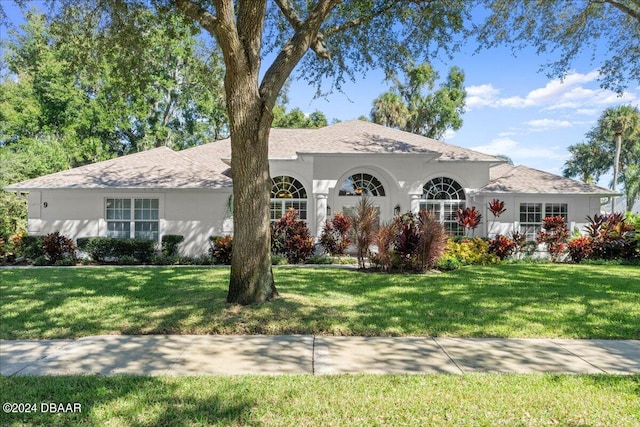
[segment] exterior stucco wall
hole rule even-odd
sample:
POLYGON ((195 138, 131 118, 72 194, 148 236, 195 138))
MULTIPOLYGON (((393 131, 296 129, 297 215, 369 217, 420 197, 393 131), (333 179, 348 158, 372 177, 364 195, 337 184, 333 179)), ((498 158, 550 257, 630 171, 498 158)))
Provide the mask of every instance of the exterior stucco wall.
POLYGON ((521 194, 513 195, 497 194, 493 196, 484 196, 476 198, 479 203, 475 205, 483 215, 483 223, 478 231, 484 235, 493 236, 497 234, 506 235, 519 228, 519 212, 521 203, 544 203, 567 203, 568 217, 567 226, 571 232, 576 228, 584 234, 584 227, 587 223, 586 216, 592 216, 601 212, 600 197, 581 195, 569 195, 521 194), (494 219, 493 215, 488 208, 488 203, 495 198, 504 201, 506 210, 499 218, 494 219))
POLYGON ((339 196, 339 191, 345 179, 356 173, 368 173, 378 178, 385 188, 385 197, 374 197, 374 203, 380 207, 380 218, 382 222, 389 221, 393 216, 395 209, 399 208, 399 212, 417 211, 417 200, 422 194, 424 184, 433 178, 443 176, 453 178, 465 188, 470 203, 473 192, 489 182, 489 164, 482 162, 455 162, 439 161, 430 154, 391 155, 387 154, 344 154, 325 155, 302 154, 296 159, 271 160, 270 165, 271 176, 287 175, 296 178, 304 185, 308 195, 308 222, 310 230, 315 230, 315 234, 319 234, 326 217, 326 210, 329 206, 332 214, 341 211, 347 206, 353 206, 359 201, 357 197, 339 196))
POLYGON ((35 235, 43 235, 56 231, 73 239, 84 237, 105 236, 107 228, 105 218, 105 198, 157 198, 159 202, 159 235, 172 234, 181 234, 186 238, 179 248, 182 255, 197 256, 207 253, 209 235, 230 234, 228 222, 227 202, 229 198, 230 192, 194 190, 140 191, 120 191, 97 189, 70 189, 64 190, 33 191, 29 194, 28 233, 35 235))

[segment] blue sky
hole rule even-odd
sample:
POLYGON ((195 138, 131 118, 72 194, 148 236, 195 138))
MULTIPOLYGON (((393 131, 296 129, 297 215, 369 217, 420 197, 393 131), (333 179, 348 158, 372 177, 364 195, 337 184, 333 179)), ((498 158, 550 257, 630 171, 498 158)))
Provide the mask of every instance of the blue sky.
MULTIPOLYGON (((463 69, 466 75, 467 103, 463 126, 458 132, 447 132, 444 140, 449 143, 493 154, 505 154, 512 158, 515 164, 522 164, 560 175, 564 163, 569 157, 567 146, 583 141, 585 133, 594 126, 600 113, 607 107, 625 104, 640 105, 640 87, 634 85, 622 96, 600 88, 598 81, 598 57, 591 63, 591 52, 587 52, 573 64, 573 69, 563 81, 547 77, 541 67, 555 58, 537 56, 533 50, 518 51, 515 56, 508 47, 485 50, 475 53, 476 45, 470 41, 453 59, 439 58, 431 62, 443 78, 451 66, 455 65, 463 69)), ((336 92, 325 98, 314 99, 315 89, 302 80, 292 80, 289 92, 289 108, 297 107, 306 112, 323 111, 329 119, 347 120, 370 114, 373 99, 388 89, 382 71, 374 70, 356 81, 344 84, 342 93, 336 92)), ((12 2, 4 2, 3 6, 14 24, 22 20, 12 2)), ((604 177, 599 184, 607 187, 610 177, 604 177)))
MULTIPOLYGON (((591 64, 589 52, 573 64, 573 69, 563 80, 547 77, 542 66, 555 58, 537 56, 533 50, 518 51, 515 57, 510 48, 496 48, 475 53, 475 44, 469 43, 451 61, 437 60, 432 62, 443 78, 451 66, 455 65, 464 69, 467 94, 466 111, 462 128, 456 132, 448 132, 444 139, 448 143, 489 153, 509 155, 514 162, 560 175, 564 163, 570 156, 566 147, 583 141, 586 133, 595 125, 600 114, 605 108, 625 104, 640 105, 640 87, 634 86, 620 97, 614 92, 601 89, 598 81, 597 60, 591 64)), ((335 93, 325 99, 313 99, 314 89, 303 81, 293 81, 289 92, 290 108, 298 107, 307 113, 316 109, 323 111, 329 119, 349 120, 364 115, 369 116, 373 99, 389 88, 382 72, 371 72, 366 77, 344 86, 343 93, 335 93)), ((609 178, 604 177, 600 184, 607 187, 609 178)))

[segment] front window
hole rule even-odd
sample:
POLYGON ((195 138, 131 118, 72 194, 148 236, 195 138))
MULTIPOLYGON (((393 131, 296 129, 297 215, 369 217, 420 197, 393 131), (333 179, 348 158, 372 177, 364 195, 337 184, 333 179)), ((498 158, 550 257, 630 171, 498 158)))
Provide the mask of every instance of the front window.
POLYGON ((466 202, 466 198, 464 190, 458 182, 448 177, 438 177, 431 180, 424 185, 422 199, 420 202, 420 210, 432 211, 442 224, 449 235, 464 235, 464 228, 457 223, 455 218, 457 210, 465 208, 466 202))
POLYGON ((306 221, 307 217, 307 194, 305 189, 301 182, 296 179, 289 176, 277 176, 272 179, 272 184, 270 208, 270 218, 273 223, 280 219, 288 209, 292 208, 297 210, 299 214, 299 218, 306 221))
POLYGON ((539 232, 541 231, 542 225, 542 203, 521 203, 519 215, 520 223, 520 233, 524 234, 528 240, 534 240, 539 232))
POLYGON ((159 200, 148 198, 133 199, 125 198, 110 198, 106 200, 106 212, 105 217, 107 224, 107 237, 130 238, 135 238, 152 240, 157 241, 159 237, 159 200))
POLYGON ((520 216, 519 214, 520 224, 520 232, 526 235, 527 240, 534 240, 542 229, 543 221, 545 217, 560 216, 564 218, 566 223, 568 220, 568 204, 564 203, 520 203, 520 216))
POLYGON ((545 217, 554 216, 559 216, 563 217, 566 223, 568 220, 568 204, 564 203, 547 203, 545 206, 545 217))
POLYGON ((339 191, 339 196, 354 196, 385 197, 385 190, 382 184, 375 176, 365 173, 358 173, 347 178, 342 185, 339 191))

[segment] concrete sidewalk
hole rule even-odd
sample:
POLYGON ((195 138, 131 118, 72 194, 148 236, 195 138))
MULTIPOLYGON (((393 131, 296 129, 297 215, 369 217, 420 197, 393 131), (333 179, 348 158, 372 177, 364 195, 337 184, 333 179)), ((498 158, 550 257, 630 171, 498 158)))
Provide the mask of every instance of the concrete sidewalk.
POLYGON ((124 374, 133 375, 194 375, 295 374, 392 373, 445 373, 460 374, 476 372, 497 373, 597 373, 640 374, 640 340, 501 339, 479 339, 412 337, 344 337, 303 335, 289 336, 231 336, 211 335, 131 336, 111 335, 87 337, 75 340, 0 340, 0 374, 5 376, 16 375, 46 375, 91 374, 108 375, 124 374))

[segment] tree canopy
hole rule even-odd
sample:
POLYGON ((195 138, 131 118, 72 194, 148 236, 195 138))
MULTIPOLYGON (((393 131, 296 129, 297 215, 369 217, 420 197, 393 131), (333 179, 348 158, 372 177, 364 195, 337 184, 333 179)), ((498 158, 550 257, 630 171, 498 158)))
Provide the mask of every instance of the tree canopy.
POLYGON ((409 62, 403 69, 405 79, 401 81, 395 71, 389 78, 393 84, 391 90, 384 93, 374 100, 371 112, 371 118, 373 122, 436 139, 440 139, 448 129, 457 130, 461 128, 466 96, 463 71, 457 67, 452 67, 449 72, 446 81, 442 83, 438 89, 434 90, 436 81, 440 77, 430 64, 426 63, 415 66, 409 62))
POLYGON ((637 107, 624 105, 608 108, 601 114, 597 123, 585 136, 585 141, 568 147, 571 157, 565 164, 563 174, 568 177, 579 177, 583 182, 595 183, 604 175, 612 171, 614 167, 616 144, 616 134, 621 133, 621 147, 619 163, 620 180, 624 185, 624 190, 627 201, 627 209, 631 208, 640 194, 639 170, 640 166, 640 112, 637 107))
POLYGON ((514 51, 530 45, 535 48, 539 56, 549 61, 543 66, 548 70, 550 75, 563 77, 569 72, 580 55, 588 54, 593 64, 599 68, 601 86, 622 93, 628 86, 640 84, 640 2, 636 0, 560 0, 538 1, 506 0, 484 0, 484 5, 490 12, 488 18, 474 28, 473 33, 478 37, 482 48, 504 44, 512 47, 514 51))

